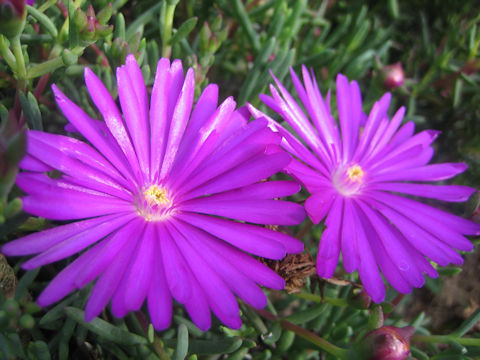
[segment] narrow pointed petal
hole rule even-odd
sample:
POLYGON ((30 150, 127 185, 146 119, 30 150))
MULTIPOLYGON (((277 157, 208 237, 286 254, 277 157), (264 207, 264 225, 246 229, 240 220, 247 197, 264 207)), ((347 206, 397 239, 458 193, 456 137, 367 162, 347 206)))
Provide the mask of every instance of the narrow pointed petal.
POLYGON ((42 292, 37 299, 37 303, 41 306, 47 306, 63 298, 77 288, 76 287, 74 280, 78 274, 80 274, 90 259, 91 256, 95 256, 102 248, 102 244, 98 244, 79 257, 57 275, 42 292))
POLYGON ((117 69, 117 78, 119 98, 122 110, 127 126, 129 136, 136 153, 141 172, 145 176, 149 176, 150 155, 149 153, 150 149, 149 142, 150 136, 148 119, 147 115, 148 105, 148 101, 146 98, 146 90, 141 72, 132 54, 131 55, 127 57, 126 65, 117 69))
MULTIPOLYGON (((155 263, 152 270, 152 280, 150 284, 147 301, 150 316, 154 329, 161 330, 168 328, 171 322, 172 312, 172 296, 168 287, 163 264, 159 263, 155 263)), ((154 249, 154 258, 161 258, 159 241, 161 240, 157 237, 154 249)))
POLYGON ((124 280, 125 287, 127 290, 123 296, 124 302, 128 310, 136 311, 139 310, 148 292, 152 278, 154 263, 154 246, 157 241, 156 235, 153 224, 147 224, 145 231, 138 240, 139 244, 137 252, 131 260, 131 265, 127 274, 124 280))
POLYGON ((285 246, 301 251, 303 247, 299 241, 286 236, 285 234, 277 233, 264 228, 252 225, 239 223, 213 217, 197 214, 189 214, 183 213, 177 217, 223 240, 240 249, 255 255, 272 259, 282 259, 286 254, 286 250, 285 246))
POLYGON ((125 166, 126 161, 120 148, 110 132, 100 130, 95 120, 90 118, 84 111, 70 100, 60 91, 56 85, 52 85, 52 89, 54 93, 56 102, 66 117, 75 128, 103 154, 126 178, 131 178, 131 169, 127 166, 125 166))
POLYGON ((386 182, 375 184, 371 184, 371 190, 379 190, 388 191, 429 198, 451 202, 463 202, 468 200, 471 195, 475 192, 475 189, 467 186, 457 185, 440 185, 418 184, 408 183, 386 182))
POLYGON ((354 210, 352 202, 349 200, 344 200, 344 206, 341 236, 341 249, 343 262, 345 270, 350 273, 357 270, 358 266, 360 262, 360 254, 357 242, 357 237, 356 224, 359 222, 356 218, 356 214, 354 210))
POLYGON ((316 193, 310 196, 305 202, 305 209, 308 215, 313 223, 318 224, 329 212, 336 197, 336 195, 333 191, 325 190, 326 191, 316 193))
POLYGON ((326 221, 326 228, 321 237, 317 257, 317 272, 320 277, 329 278, 334 274, 339 257, 340 250, 341 227, 343 215, 343 199, 336 198, 333 203, 329 214, 326 221))
POLYGON ((209 305, 220 320, 228 325, 228 321, 233 318, 238 317, 239 311, 238 303, 226 284, 186 240, 175 228, 166 224, 168 230, 181 251, 189 260, 188 264, 198 282, 202 288, 208 300, 209 305))
POLYGON ((169 289, 173 297, 179 302, 185 304, 192 295, 192 288, 191 279, 189 278, 187 270, 188 266, 170 233, 163 227, 159 228, 160 249, 162 257, 162 264, 164 268, 166 278, 169 289))
MULTIPOLYGON (((237 269, 241 271, 249 278, 255 282, 263 286, 275 289, 283 289, 284 285, 284 280, 275 272, 268 267, 244 252, 220 239, 213 236, 199 228, 193 226, 186 222, 179 221, 183 227, 187 228, 189 232, 193 234, 199 247, 206 247, 228 259, 229 263, 237 269)), ((274 233, 278 235, 282 233, 274 233)))
POLYGON ((110 94, 98 77, 87 67, 85 70, 85 82, 93 101, 101 113, 110 131, 115 138, 122 151, 125 155, 137 178, 140 179, 140 171, 137 158, 134 151, 130 138, 124 125, 122 117, 115 103, 110 94))
MULTIPOLYGON (((205 247, 201 247, 202 257, 212 268, 215 273, 219 275, 226 285, 242 299, 255 308, 262 308, 266 306, 267 300, 264 294, 258 286, 225 258, 207 246, 205 247)), ((189 227, 183 225, 179 222, 174 222, 175 227, 194 248, 199 249, 197 239, 196 239, 198 232, 191 231, 189 227)))
POLYGON ((108 303, 117 289, 122 279, 125 272, 128 268, 129 263, 137 245, 137 241, 129 241, 124 246, 115 259, 97 281, 94 286, 86 305, 85 312, 85 321, 91 321, 94 317, 98 316, 108 303))
POLYGON ((115 214, 81 221, 74 222, 66 225, 56 227, 39 232, 30 234, 10 242, 2 246, 1 252, 8 256, 17 256, 28 255, 45 251, 54 246, 60 243, 66 239, 93 228, 102 223, 115 219, 119 215, 115 214))
POLYGON ((91 228, 81 233, 75 235, 50 248, 46 251, 29 260, 21 266, 25 269, 32 269, 49 263, 54 262, 76 253, 82 250, 108 235, 114 231, 122 227, 132 219, 132 215, 128 214, 96 225, 95 228, 91 228))
POLYGON ((96 256, 92 256, 89 262, 81 273, 77 275, 74 281, 78 288, 80 288, 92 281, 105 271, 115 259, 124 247, 127 241, 131 241, 135 235, 141 232, 145 225, 143 221, 137 218, 135 218, 123 227, 116 231, 102 242, 105 244, 101 251, 100 250, 96 256))
POLYGON ((292 158, 286 153, 281 152, 277 153, 256 156, 252 159, 244 162, 203 184, 196 188, 185 196, 187 198, 194 198, 210 194, 217 193, 234 189, 251 184, 270 177, 288 164, 292 158))
POLYGON ((164 179, 170 171, 176 157, 180 143, 189 119, 192 106, 195 87, 195 82, 193 70, 189 69, 187 73, 183 87, 176 104, 169 131, 168 139, 160 173, 159 178, 164 179))
POLYGON ((65 220, 80 219, 97 216, 101 216, 110 214, 127 212, 131 213, 133 209, 132 204, 122 200, 112 199, 96 196, 91 196, 84 193, 74 192, 72 189, 67 196, 58 195, 53 198, 51 195, 33 195, 22 198, 23 206, 23 210, 37 216, 55 220, 65 220))

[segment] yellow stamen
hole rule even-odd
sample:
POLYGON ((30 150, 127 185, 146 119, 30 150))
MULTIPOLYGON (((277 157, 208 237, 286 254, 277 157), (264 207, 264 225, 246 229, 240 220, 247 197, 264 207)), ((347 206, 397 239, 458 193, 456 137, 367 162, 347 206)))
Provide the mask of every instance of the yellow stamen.
POLYGON ((161 205, 165 206, 170 204, 171 200, 168 197, 164 188, 160 188, 156 185, 151 185, 148 189, 144 191, 144 193, 145 199, 149 202, 150 206, 157 205, 161 205))
POLYGON ((353 165, 347 169, 347 173, 349 180, 351 180, 353 182, 357 182, 361 183, 364 176, 364 173, 362 169, 359 165, 353 165))

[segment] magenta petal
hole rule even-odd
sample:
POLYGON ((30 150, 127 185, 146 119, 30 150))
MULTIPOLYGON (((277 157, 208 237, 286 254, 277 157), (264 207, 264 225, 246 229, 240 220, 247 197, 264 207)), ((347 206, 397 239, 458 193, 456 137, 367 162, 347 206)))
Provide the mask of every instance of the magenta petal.
POLYGON ((255 255, 272 259, 282 259, 286 254, 285 246, 300 248, 300 252, 304 246, 297 240, 286 236, 279 235, 282 234, 260 227, 256 226, 198 214, 191 214, 183 213, 177 217, 223 240, 240 249, 255 255))
POLYGON ((287 153, 282 152, 273 154, 256 156, 252 159, 241 164, 198 187, 188 194, 188 198, 191 198, 238 188, 247 185, 254 183, 267 178, 276 173, 289 163, 290 157, 287 153))
POLYGON ((378 138, 378 142, 373 146, 371 146, 369 150, 368 158, 372 158, 383 150, 386 145, 391 139, 397 130, 400 125, 402 121, 406 111, 405 107, 401 107, 395 114, 390 121, 387 126, 381 137, 378 138))
POLYGON ((337 197, 334 201, 331 209, 326 221, 326 228, 321 237, 317 257, 317 272, 320 277, 329 278, 334 274, 339 257, 340 249, 341 228, 340 227, 342 222, 343 212, 343 199, 337 197))
POLYGON ((117 107, 110 94, 98 77, 87 67, 85 69, 85 82, 92 99, 95 104, 101 113, 110 131, 115 138, 118 144, 127 158, 129 163, 138 179, 141 179, 138 163, 131 141, 124 125, 122 117, 117 107))
POLYGON ((170 126, 168 138, 159 178, 164 179, 170 171, 175 160, 182 137, 186 128, 192 107, 195 87, 195 82, 193 70, 189 69, 186 76, 184 84, 176 104, 170 126))
POLYGON ((114 164, 116 168, 120 170, 124 176, 130 178, 130 173, 128 169, 125 165, 125 158, 122 154, 118 145, 112 136, 109 131, 101 131, 94 120, 89 117, 84 111, 71 101, 54 85, 51 86, 54 93, 56 101, 58 105, 71 124, 82 133, 83 136, 89 141, 110 161, 114 164))
POLYGON ((368 206, 364 206, 364 203, 358 202, 359 206, 368 218, 372 226, 378 235, 378 237, 381 241, 388 257, 392 260, 391 261, 401 273, 404 278, 413 286, 418 287, 422 286, 424 282, 423 276, 420 270, 415 266, 415 262, 413 261, 403 245, 402 246, 403 240, 400 234, 396 232, 389 222, 385 221, 385 219, 379 216, 378 212, 374 211, 368 206))
POLYGON ((443 231, 454 232, 466 235, 480 235, 480 224, 478 224, 422 203, 404 197, 386 193, 380 192, 375 193, 375 199, 380 201, 385 204, 396 209, 400 212, 409 217, 411 216, 411 220, 418 221, 418 216, 422 216, 422 226, 427 226, 429 231, 439 232, 438 235, 439 237, 443 231))
POLYGON ((100 277, 95 284, 86 305, 85 312, 85 320, 90 321, 95 317, 99 315, 104 308, 115 293, 122 279, 125 272, 128 268, 129 263, 133 253, 137 245, 137 241, 128 241, 121 250, 118 255, 106 270, 100 277))
POLYGON ((160 249, 162 257, 162 264, 164 268, 166 278, 169 289, 173 297, 180 303, 186 303, 191 296, 192 287, 191 280, 188 275, 188 266, 183 256, 171 235, 164 227, 160 227, 158 236, 160 243, 160 249))
POLYGON ((212 115, 217 109, 218 101, 218 86, 215 84, 209 84, 203 91, 200 96, 193 110, 190 120, 189 125, 185 133, 185 142, 186 142, 198 136, 198 132, 201 127, 207 122, 212 115))
POLYGON ((150 129, 151 139, 155 139, 154 141, 150 140, 151 166, 150 180, 152 181, 158 177, 163 158, 167 140, 166 136, 167 136, 170 124, 169 123, 168 114, 166 110, 168 106, 168 96, 171 91, 170 86, 171 79, 169 70, 170 66, 170 61, 166 58, 162 58, 158 63, 151 97, 150 118, 150 129))
POLYGON ((232 116, 236 104, 232 98, 227 98, 220 106, 219 108, 213 111, 208 118, 202 119, 203 123, 201 124, 193 124, 194 126, 189 125, 181 142, 180 155, 176 158, 177 166, 181 166, 183 162, 188 162, 195 154, 198 148, 210 137, 213 132, 216 132, 218 136, 218 141, 217 146, 225 140, 219 138, 225 133, 226 127, 231 127, 232 116), (199 128, 194 127, 199 125, 199 128))
MULTIPOLYGON (((305 105, 312 120, 325 142, 325 144, 330 144, 334 147, 329 152, 332 159, 336 157, 331 152, 335 152, 339 155, 340 153, 338 144, 340 139, 337 127, 333 119, 330 114, 329 106, 329 102, 325 102, 317 86, 316 81, 314 76, 310 77, 305 66, 302 66, 302 72, 306 93, 306 98, 303 94, 300 96, 305 98, 301 100, 305 105)), ((297 90, 297 92, 300 87, 299 81, 292 75, 292 79, 297 90)), ((292 70, 290 74, 294 74, 292 70)), ((299 95, 302 93, 300 90, 299 95)))
MULTIPOLYGON (((284 285, 284 280, 278 274, 262 263, 231 245, 189 224, 182 221, 181 223, 190 233, 194 234, 195 240, 199 244, 198 247, 207 247, 220 254, 226 258, 235 268, 243 272, 244 274, 255 282, 263 286, 275 289, 283 289, 284 285)), ((281 233, 273 233, 276 234, 283 234, 281 233)), ((289 238, 286 234, 285 237, 289 238)))
MULTIPOLYGON (((102 159, 96 152, 87 145, 80 142, 76 143, 75 148, 68 151, 68 147, 65 141, 58 141, 50 144, 45 141, 46 138, 54 139, 43 134, 39 137, 33 132, 29 133, 27 151, 36 157, 41 158, 44 163, 60 171, 77 179, 81 184, 96 190, 125 199, 130 199, 129 194, 125 188, 102 170, 95 168, 102 159), (79 150, 84 151, 86 156, 82 155, 83 161, 75 158, 73 154, 79 150), (97 156, 97 162, 93 166, 94 161, 90 164, 85 164, 86 159, 93 159, 97 156)), ((69 139, 66 137, 59 137, 55 139, 69 139)))
POLYGON ((343 214, 341 236, 341 249, 344 267, 346 271, 350 273, 357 269, 360 262, 360 253, 357 242, 357 236, 356 225, 358 222, 356 213, 350 200, 345 200, 343 214))
MULTIPOLYGON (((128 185, 115 168, 101 155, 90 146, 79 140, 67 136, 50 134, 34 130, 30 130, 28 133, 29 148, 31 148, 31 141, 36 141, 36 147, 43 145, 50 148, 54 148, 59 151, 58 155, 66 155, 96 170, 100 171, 106 175, 125 185, 128 185)), ((32 152, 36 153, 36 151, 32 148, 32 152)))
MULTIPOLYGON (((158 330, 166 329, 170 325, 172 313, 172 297, 168 287, 163 264, 154 262, 152 270, 152 280, 150 284, 147 301, 149 312, 154 328, 158 330)), ((154 231, 156 231, 155 241, 153 253, 153 258, 161 258, 160 250, 160 246, 159 242, 162 240, 158 237, 158 229, 155 227, 154 231)))
POLYGON ((305 202, 305 209, 308 215, 314 224, 318 224, 327 214, 330 210, 336 195, 333 191, 329 190, 324 191, 315 193, 308 198, 305 202))
POLYGON ((42 292, 36 302, 41 306, 47 306, 55 302, 60 300, 72 291, 76 289, 76 286, 74 281, 77 275, 81 273, 85 266, 89 261, 92 256, 96 256, 103 246, 104 245, 100 244, 89 250, 60 272, 48 285, 42 292))
POLYGON ((292 195, 300 191, 301 186, 297 183, 292 181, 271 181, 267 182, 263 182, 257 183, 232 190, 213 195, 211 195, 208 199, 212 201, 235 201, 249 199, 253 199, 264 200, 284 197, 292 195))
POLYGON ((369 241, 367 237, 365 228, 362 221, 357 213, 358 209, 353 203, 353 213, 355 214, 353 219, 355 223, 357 246, 361 251, 359 258, 358 273, 367 293, 371 296, 374 302, 378 303, 383 301, 385 297, 385 287, 373 252, 374 248, 369 241))
POLYGON ((205 331, 209 329, 211 325, 211 321, 210 308, 208 302, 204 293, 197 281, 194 277, 190 270, 188 270, 188 275, 191 279, 191 295, 185 304, 185 307, 190 317, 194 323, 200 330, 205 331))
POLYGON ((28 154, 26 154, 19 164, 19 168, 25 170, 33 171, 38 172, 46 172, 54 170, 55 169, 50 166, 49 166, 33 156, 28 154))
POLYGON ((147 224, 145 231, 138 240, 139 242, 135 256, 131 260, 131 265, 123 280, 126 291, 123 296, 125 305, 128 310, 137 311, 141 306, 146 296, 150 286, 154 264, 154 245, 157 240, 156 235, 154 232, 154 225, 147 224))
POLYGON ((448 179, 466 170, 467 166, 463 163, 445 163, 439 164, 426 165, 422 167, 407 169, 402 169, 398 171, 391 171, 391 172, 376 176, 374 180, 375 182, 386 181, 436 181, 448 179))
POLYGON ((21 266, 25 269, 32 269, 49 263, 54 262, 76 253, 84 249, 121 227, 133 218, 129 213, 128 215, 120 216, 114 219, 110 219, 98 224, 93 228, 87 229, 81 233, 78 233, 68 238, 29 260, 21 266))
POLYGON ((267 300, 264 294, 257 285, 230 262, 230 259, 226 258, 208 246, 198 246, 199 231, 192 230, 192 228, 184 225, 180 222, 175 222, 174 225, 177 229, 191 245, 193 247, 197 249, 201 249, 202 257, 222 279, 229 288, 234 292, 243 300, 252 306, 258 309, 266 306, 267 300))
POLYGON ((152 256, 151 252, 145 253, 145 250, 150 250, 149 247, 152 243, 151 238, 145 237, 147 227, 141 229, 129 240, 137 245, 132 252, 117 288, 112 298, 111 305, 112 313, 119 318, 123 317, 130 311, 135 311, 140 308, 144 300, 148 290, 148 282, 150 282, 152 273, 152 260, 148 258, 152 256), (138 284, 134 283, 138 274, 138 284), (143 266, 147 267, 149 265, 151 266, 147 268, 142 268, 143 266))
POLYGON ((190 211, 200 213, 215 215, 258 224, 283 225, 296 225, 302 222, 305 217, 305 213, 302 206, 298 204, 284 201, 272 200, 261 200, 257 199, 251 200, 237 200, 233 202, 226 200, 211 199, 211 197, 196 198, 183 203, 180 208, 183 211, 190 211))
MULTIPOLYGON (((368 240, 370 247, 374 253, 375 262, 380 267, 381 271, 389 283, 398 291, 402 293, 408 293, 411 291, 412 287, 404 277, 402 272, 398 268, 387 253, 377 232, 373 227, 369 219, 359 206, 358 207, 355 202, 355 207, 359 218, 359 222, 364 230, 365 234, 368 234, 368 240)), ((362 268, 362 260, 361 262, 359 272, 362 268)), ((368 265, 372 267, 372 264, 368 265)))
POLYGON ((424 184, 402 183, 392 183, 383 182, 376 184, 372 184, 370 189, 388 191, 429 198, 452 202, 463 202, 468 200, 471 195, 475 192, 475 189, 466 186, 456 185, 434 185, 424 184))
POLYGON ((354 112, 361 112, 361 106, 352 106, 350 102, 354 99, 351 95, 350 85, 347 78, 340 74, 337 77, 337 91, 338 93, 337 100, 343 147, 343 160, 346 164, 351 160, 354 150, 357 145, 360 116, 354 112))
POLYGON ((168 229, 179 249, 189 260, 188 265, 204 292, 210 307, 220 320, 225 323, 234 317, 238 317, 239 311, 238 303, 226 284, 197 252, 174 227, 167 225, 168 229))
POLYGON ((67 239, 94 227, 102 223, 107 222, 118 217, 118 215, 116 214, 71 223, 66 225, 56 227, 39 232, 30 234, 5 244, 1 249, 2 253, 8 256, 17 256, 33 254, 45 251, 67 239))
POLYGON ((131 240, 135 235, 142 231, 145 225, 143 220, 137 218, 127 224, 115 232, 102 242, 104 246, 100 252, 98 252, 96 256, 92 256, 89 263, 87 264, 82 272, 78 274, 74 281, 78 288, 82 287, 99 276, 99 274, 103 273, 114 260, 125 245, 126 242, 131 240))
MULTIPOLYGON (((406 216, 391 209, 387 206, 381 206, 380 204, 376 204, 380 212, 402 232, 411 245, 423 254, 439 264, 444 266, 450 263, 458 263, 463 261, 460 255, 447 245, 443 243, 440 239, 436 239, 433 235, 429 233, 432 229, 427 219, 418 213, 413 214, 415 221, 409 220, 406 216), (423 225, 418 225, 414 222, 418 221, 423 225), (422 241, 418 241, 418 237, 422 239, 422 241), (426 225, 426 229, 421 227, 426 225)), ((454 238, 459 236, 447 232, 446 237, 452 234, 454 238)), ((434 224, 435 226, 439 227, 439 224, 434 224)), ((441 231, 446 229, 440 229, 441 231)))
POLYGON ((122 200, 103 198, 98 196, 94 196, 72 191, 67 196, 63 195, 58 195, 54 198, 50 195, 33 195, 22 198, 24 211, 28 212, 34 215, 56 220, 66 220, 79 219, 116 213, 128 212, 132 213, 133 205, 122 200))
POLYGON ((117 73, 118 90, 120 102, 130 137, 136 153, 142 174, 149 176, 150 157, 149 150, 150 152, 149 140, 150 136, 149 127, 149 120, 147 116, 148 102, 146 99, 146 90, 141 72, 133 56, 134 55, 127 56, 126 65, 118 68, 117 73))
POLYGON ((369 145, 377 132, 382 120, 387 116, 387 111, 391 100, 391 96, 389 93, 385 93, 379 101, 375 103, 370 112, 358 145, 355 152, 353 159, 362 159, 366 152, 369 145))

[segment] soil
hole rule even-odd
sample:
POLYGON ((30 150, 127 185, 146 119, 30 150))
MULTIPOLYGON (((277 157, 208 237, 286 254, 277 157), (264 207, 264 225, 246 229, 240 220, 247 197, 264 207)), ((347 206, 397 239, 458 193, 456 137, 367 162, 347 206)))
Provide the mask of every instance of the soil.
MULTIPOLYGON (((453 330, 459 325, 480 306, 480 278, 479 274, 480 266, 480 247, 477 245, 474 252, 470 253, 465 256, 465 262, 460 273, 452 277, 444 276, 442 279, 442 286, 440 292, 435 294, 432 291, 425 287, 414 292, 410 302, 405 310, 408 318, 413 318, 418 315, 421 311, 425 312, 431 323, 429 327, 432 332, 438 334, 447 333, 453 330)), ((480 331, 480 322, 476 324, 475 330, 480 331)))

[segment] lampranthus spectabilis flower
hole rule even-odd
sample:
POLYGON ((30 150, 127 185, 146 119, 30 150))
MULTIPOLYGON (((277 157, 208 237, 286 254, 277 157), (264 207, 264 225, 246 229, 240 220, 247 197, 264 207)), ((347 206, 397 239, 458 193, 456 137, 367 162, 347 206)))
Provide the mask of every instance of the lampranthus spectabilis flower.
POLYGON ((264 224, 293 225, 303 221, 305 213, 301 205, 276 199, 296 193, 300 187, 293 181, 263 181, 289 164, 291 156, 278 146, 282 138, 267 127, 267 121, 261 119, 247 123, 246 112, 235 109, 236 103, 229 97, 219 106, 217 85, 208 85, 193 107, 195 85, 193 69, 189 69, 185 77, 180 60, 160 59, 150 101, 140 69, 134 57, 129 55, 124 66, 117 69, 118 93, 123 116, 106 88, 91 70, 85 69, 85 79, 88 90, 104 121, 94 120, 70 100, 54 84, 53 89, 58 104, 73 128, 80 132, 90 144, 70 137, 28 130, 27 155, 19 166, 24 170, 19 174, 17 184, 26 194, 23 201, 25 211, 51 220, 74 220, 68 224, 26 236, 5 245, 1 251, 7 255, 37 255, 23 264, 23 268, 31 269, 60 260, 86 250, 52 280, 36 301, 44 307, 97 279, 90 294, 85 310, 87 322, 97 316, 110 301, 113 314, 118 317, 139 309, 146 300, 152 323, 158 330, 169 326, 172 310, 172 298, 184 305, 195 324, 204 331, 211 326, 210 309, 227 327, 236 328, 242 326, 236 295, 255 308, 265 307, 267 300, 259 285, 275 289, 283 289, 284 279, 248 254, 279 260, 289 253, 298 253, 304 249, 301 242, 285 234, 265 228, 264 224), (61 177, 48 177, 48 171, 61 172, 61 177))
POLYGON ((440 265, 461 264, 463 259, 455 250, 470 251, 474 245, 463 236, 480 234, 480 225, 403 195, 428 198, 451 202, 466 201, 475 190, 466 186, 448 185, 432 185, 427 182, 449 179, 467 168, 464 163, 428 164, 433 155, 432 143, 439 133, 428 129, 414 135, 414 122, 401 123, 406 109, 400 108, 391 119, 387 112, 392 97, 388 93, 375 103, 368 116, 363 113, 361 96, 358 84, 342 75, 337 76, 337 101, 339 124, 334 120, 329 107, 329 95, 323 99, 314 77, 303 67, 303 85, 295 73, 291 71, 294 86, 303 106, 303 110, 278 80, 274 77, 278 90, 272 84, 270 88, 273 97, 261 95, 263 102, 281 116, 299 136, 300 141, 279 124, 253 107, 249 107, 255 118, 268 118, 271 126, 284 137, 282 145, 296 158, 283 170, 303 184, 310 194, 305 203, 307 214, 315 224, 325 219, 326 228, 321 237, 316 263, 319 276, 329 278, 334 274, 341 252, 344 268, 348 273, 357 270, 366 290, 376 303, 382 301, 385 295, 385 289, 380 272, 395 289, 402 293, 409 293, 413 287, 421 287, 424 283, 424 273, 431 277, 437 277, 437 272, 428 259, 440 265))

